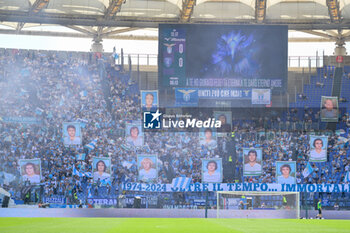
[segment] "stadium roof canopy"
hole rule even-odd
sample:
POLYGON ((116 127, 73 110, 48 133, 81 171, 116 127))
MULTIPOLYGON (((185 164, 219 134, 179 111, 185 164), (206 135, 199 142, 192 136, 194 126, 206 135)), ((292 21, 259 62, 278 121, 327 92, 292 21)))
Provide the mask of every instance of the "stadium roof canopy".
MULTIPOLYGON (((350 32, 350 7, 350 0, 0 0, 0 24, 4 26, 0 28, 0 33, 11 34, 43 35, 87 37, 98 39, 115 37, 119 34, 143 28, 157 28, 159 23, 207 23, 216 24, 220 23, 227 24, 281 24, 288 25, 289 29, 307 32, 319 37, 318 41, 348 41, 350 32), (74 30, 63 32, 52 32, 40 30, 27 30, 38 25, 60 25, 74 30)), ((155 37, 145 37, 140 39, 155 39, 155 37)))

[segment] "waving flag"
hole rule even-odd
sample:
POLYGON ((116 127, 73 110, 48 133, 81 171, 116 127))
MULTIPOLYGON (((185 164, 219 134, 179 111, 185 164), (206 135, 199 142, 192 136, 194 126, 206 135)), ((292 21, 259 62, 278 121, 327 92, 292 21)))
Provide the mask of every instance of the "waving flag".
POLYGON ((180 191, 188 189, 192 179, 187 177, 176 177, 178 178, 174 178, 172 182, 172 186, 171 189, 175 191, 180 191))
POLYGON ((39 115, 43 115, 41 114, 45 111, 44 110, 38 107, 37 107, 35 111, 36 114, 39 115))
POLYGON ((88 198, 92 198, 93 196, 91 191, 91 187, 89 187, 88 190, 88 198))
POLYGON ((344 182, 346 182, 350 183, 350 172, 349 170, 344 178, 344 182))
POLYGON ((82 174, 89 178, 92 178, 93 177, 91 172, 86 172, 82 174))
POLYGON ((95 149, 97 143, 97 139, 94 139, 94 140, 89 143, 90 144, 85 145, 85 149, 86 148, 90 151, 94 149, 95 149))
POLYGON ((80 92, 79 92, 81 99, 83 99, 87 97, 87 92, 88 91, 84 90, 80 92))
POLYGON ((84 177, 85 176, 89 178, 92 178, 92 173, 90 172, 84 172, 86 173, 81 172, 76 169, 75 165, 73 165, 73 173, 74 177, 75 175, 80 177, 84 177))
POLYGON ((107 186, 107 184, 111 185, 111 181, 110 181, 109 177, 101 180, 101 185, 103 186, 107 186))
POLYGON ((79 153, 81 154, 76 154, 76 160, 85 160, 86 154, 84 153, 79 153))
POLYGON ((308 177, 313 171, 313 169, 309 162, 308 162, 306 167, 305 168, 302 173, 304 177, 308 177))
POLYGON ((82 173, 76 169, 75 165, 73 165, 73 175, 76 176, 83 177, 84 176, 83 173, 82 173))

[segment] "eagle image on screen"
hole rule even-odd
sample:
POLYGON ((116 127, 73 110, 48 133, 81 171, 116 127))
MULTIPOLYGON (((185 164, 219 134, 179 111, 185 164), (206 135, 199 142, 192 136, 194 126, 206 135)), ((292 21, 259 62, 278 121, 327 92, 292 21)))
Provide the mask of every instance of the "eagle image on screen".
POLYGON ((217 40, 216 47, 216 51, 212 55, 212 63, 215 67, 215 71, 219 73, 223 76, 232 74, 248 76, 251 76, 259 72, 259 64, 255 60, 254 55, 254 51, 256 51, 253 34, 244 34, 239 31, 232 31, 226 34, 222 34, 220 38, 217 40))

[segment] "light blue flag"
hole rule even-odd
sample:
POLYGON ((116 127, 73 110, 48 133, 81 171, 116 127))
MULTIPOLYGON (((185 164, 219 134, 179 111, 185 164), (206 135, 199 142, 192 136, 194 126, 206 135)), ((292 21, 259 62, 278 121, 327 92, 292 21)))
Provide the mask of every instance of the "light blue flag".
POLYGON ((84 90, 79 93, 81 97, 87 97, 87 92, 88 91, 84 90))
POLYGON ((344 182, 350 183, 350 172, 349 170, 344 178, 344 182))
POLYGON ((89 188, 88 189, 88 198, 92 198, 93 196, 91 191, 91 187, 89 188))
POLYGON ((172 186, 171 189, 177 191, 177 190, 179 191, 183 191, 188 189, 190 184, 192 180, 191 178, 185 177, 176 177, 178 178, 174 178, 172 182, 172 186))
POLYGON ((85 149, 86 148, 90 151, 95 149, 97 143, 97 139, 94 139, 94 140, 89 143, 90 144, 85 145, 85 149))
POLYGON ((76 154, 76 160, 85 160, 86 154, 84 153, 79 153, 81 154, 76 154))
POLYGON ((38 107, 37 107, 35 111, 36 114, 39 115, 43 115, 41 114, 45 111, 44 110, 38 107))
POLYGON ((75 165, 73 165, 73 176, 76 176, 83 177, 83 173, 82 173, 76 169, 75 165))
POLYGON ((84 172, 86 173, 81 172, 76 169, 75 165, 73 165, 73 175, 76 176, 83 177, 85 176, 89 178, 92 178, 92 173, 90 172, 84 172))
POLYGON ((304 177, 307 177, 314 171, 312 167, 309 162, 308 162, 305 168, 302 173, 304 177))

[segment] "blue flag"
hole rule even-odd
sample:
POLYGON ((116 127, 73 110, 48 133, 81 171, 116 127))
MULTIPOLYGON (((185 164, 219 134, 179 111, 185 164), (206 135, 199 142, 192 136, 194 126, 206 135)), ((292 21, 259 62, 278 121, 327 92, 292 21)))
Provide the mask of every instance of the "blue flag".
POLYGON ((89 143, 90 144, 85 145, 85 149, 86 148, 90 151, 94 149, 95 149, 97 143, 97 139, 94 139, 94 140, 89 143))
POLYGON ((76 154, 76 160, 85 160, 86 154, 84 153, 79 153, 81 154, 76 154))
POLYGON ((176 177, 178 178, 174 178, 172 182, 172 187, 170 187, 174 190, 184 190, 188 189, 192 179, 187 177, 176 177))
POLYGON ((308 162, 303 172, 302 173, 304 177, 308 177, 313 171, 313 169, 309 162, 308 162))
POLYGON ((344 178, 344 182, 350 183, 350 172, 349 170, 344 178))

